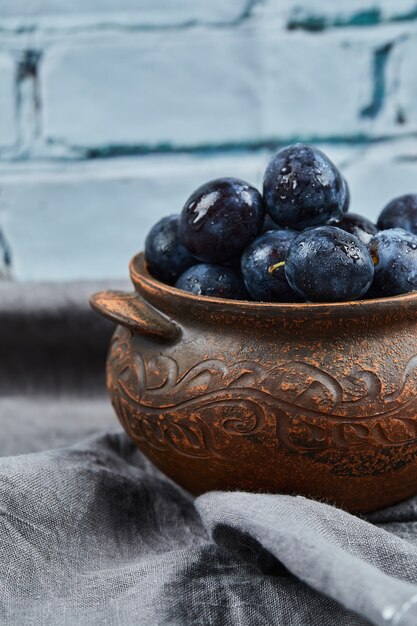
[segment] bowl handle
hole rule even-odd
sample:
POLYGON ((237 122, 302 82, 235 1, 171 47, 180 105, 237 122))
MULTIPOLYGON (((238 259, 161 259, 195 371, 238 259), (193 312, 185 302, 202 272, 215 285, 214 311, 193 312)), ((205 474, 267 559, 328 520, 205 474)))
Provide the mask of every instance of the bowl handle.
POLYGON ((172 340, 176 339, 180 336, 181 332, 180 328, 172 321, 163 315, 150 305, 143 300, 138 294, 119 291, 109 291, 96 292, 90 299, 90 305, 97 312, 105 317, 138 333, 155 337, 165 340, 172 340))

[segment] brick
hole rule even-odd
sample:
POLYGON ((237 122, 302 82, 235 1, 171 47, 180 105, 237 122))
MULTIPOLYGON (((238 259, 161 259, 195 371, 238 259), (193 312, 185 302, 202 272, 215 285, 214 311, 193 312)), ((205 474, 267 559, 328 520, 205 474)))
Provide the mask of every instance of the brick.
POLYGON ((242 144, 276 139, 286 141, 295 137, 324 138, 334 135, 355 136, 368 128, 371 122, 361 118, 360 113, 372 96, 372 47, 364 42, 349 46, 339 35, 328 35, 319 38, 301 33, 277 35, 274 30, 259 28, 243 28, 232 32, 228 30, 156 33, 87 45, 54 47, 45 56, 42 73, 45 139, 83 148, 102 148, 111 145, 159 146, 163 145, 193 147, 204 145, 242 144))
POLYGON ((192 0, 176 0, 174 7, 171 0, 152 0, 152 2, 135 0, 84 0, 46 0, 2 0, 1 11, 1 19, 14 18, 19 18, 24 22, 36 23, 40 24, 53 22, 54 18, 70 18, 80 22, 85 18, 99 23, 104 19, 108 22, 117 23, 124 20, 129 15, 129 25, 135 24, 145 26, 153 26, 198 23, 233 23, 245 12, 247 5, 247 0, 212 0, 208 2, 196 2, 192 0))
POLYGON ((201 159, 186 157, 123 159, 77 164, 40 166, 22 164, 6 171, 0 169, 0 187, 2 191, 2 214, 0 224, 11 246, 13 258, 13 276, 19 280, 59 280, 127 277, 130 257, 142 248, 147 231, 160 217, 180 211, 187 197, 196 187, 210 179, 227 174, 234 175, 259 183, 265 162, 266 154, 248 157, 225 157, 201 159))
POLYGON ((283 140, 301 137, 316 139, 332 137, 353 137, 365 131, 369 125, 369 121, 361 119, 360 113, 369 102, 372 91, 372 50, 369 44, 361 42, 347 44, 346 40, 338 34, 318 36, 314 36, 297 33, 288 34, 278 37, 272 32, 264 41, 265 53, 263 67, 266 88, 264 115, 265 132, 267 136, 283 140))
MULTIPOLYGON (((179 212, 192 191, 207 180, 227 175, 240 177, 260 187, 269 154, 263 151, 252 155, 208 157, 204 158, 180 156, 108 160, 104 162, 74 163, 64 166, 56 165, 22 164, 0 168, 0 187, 2 191, 2 212, 0 222, 12 250, 13 276, 20 280, 59 280, 111 278, 127 277, 129 258, 142 248, 149 228, 162 216, 179 212)), ((340 165, 354 156, 356 149, 325 145, 324 150, 340 165)))
POLYGON ((383 120, 386 125, 396 126, 398 132, 415 132, 417 129, 417 85, 415 80, 417 51, 417 36, 415 35, 397 44, 392 53, 388 73, 389 87, 383 120))
POLYGON ((1 54, 0 57, 0 148, 9 147, 13 145, 17 139, 17 132, 15 112, 15 67, 12 58, 5 54, 1 54))
POLYGON ((183 146, 206 144, 220 144, 258 139, 261 131, 259 99, 261 79, 253 36, 249 33, 234 33, 226 35, 204 31, 194 32, 147 33, 137 37, 129 36, 111 43, 81 45, 75 48, 64 46, 53 50, 45 56, 42 73, 45 131, 46 139, 62 140, 72 145, 88 147, 110 144, 145 145, 173 144, 183 146))
POLYGON ((363 214, 376 221, 383 207, 394 197, 407 193, 417 193, 417 148, 415 140, 405 139, 399 141, 373 145, 366 148, 347 163, 344 168, 344 173, 351 189, 351 211, 363 214))

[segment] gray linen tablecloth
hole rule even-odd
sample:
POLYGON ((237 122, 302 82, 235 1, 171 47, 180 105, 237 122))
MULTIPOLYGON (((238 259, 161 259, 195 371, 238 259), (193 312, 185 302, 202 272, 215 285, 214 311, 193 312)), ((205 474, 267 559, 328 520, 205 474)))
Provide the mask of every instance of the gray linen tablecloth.
POLYGON ((88 310, 87 297, 99 284, 36 285, 0 285, 0 456, 0 623, 15 625, 192 625, 341 625, 384 624, 394 626, 417 626, 417 498, 362 519, 330 506, 300 497, 216 492, 194 499, 163 475, 142 456, 119 429, 104 391, 104 357, 112 326, 88 310))

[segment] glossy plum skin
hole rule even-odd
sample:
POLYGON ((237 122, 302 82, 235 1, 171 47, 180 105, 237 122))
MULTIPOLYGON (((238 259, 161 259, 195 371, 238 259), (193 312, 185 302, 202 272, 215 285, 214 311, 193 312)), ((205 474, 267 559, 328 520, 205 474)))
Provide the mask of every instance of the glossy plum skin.
POLYGON ((306 229, 295 238, 290 245, 285 266, 286 277, 290 285, 301 297, 310 302, 330 302, 355 300, 361 298, 368 290, 372 282, 374 271, 373 261, 367 248, 357 237, 334 226, 322 226, 322 227, 306 229))
POLYGON ((194 294, 199 295, 230 299, 243 300, 248 299, 248 294, 240 277, 232 268, 219 265, 202 263, 194 266, 186 270, 178 279, 175 284, 175 287, 194 294))
POLYGON ((180 219, 180 237, 192 255, 202 261, 217 263, 231 260, 239 256, 243 250, 257 235, 261 228, 265 212, 262 196, 256 189, 240 179, 232 178, 221 178, 209 182, 201 186, 189 197, 182 211, 180 219))
POLYGON ((266 209, 274 221, 281 226, 301 230, 307 227, 322 225, 327 223, 340 221, 343 216, 343 210, 346 206, 347 186, 335 165, 319 149, 303 144, 295 144, 280 151, 272 158, 265 172, 263 190, 266 209))
POLYGON ((338 227, 358 237, 363 243, 368 244, 372 238, 372 236, 379 232, 375 224, 365 217, 354 213, 349 213, 343 216, 343 220, 337 224, 338 227))
POLYGON ((247 247, 242 256, 241 263, 242 276, 247 289, 254 300, 268 302, 297 302, 299 298, 289 285, 285 275, 284 267, 277 268, 273 273, 268 270, 275 264, 285 260, 290 244, 299 233, 293 230, 270 230, 261 235, 247 247))
POLYGON ((375 266, 375 271, 373 283, 366 297, 373 298, 397 295, 417 290, 417 235, 400 228, 382 230, 374 236, 369 244, 369 248, 374 258, 375 266))
POLYGON ((406 194, 394 199, 385 206, 380 215, 377 222, 377 226, 381 230, 396 228, 402 228, 415 234, 417 234, 417 194, 406 194))
POLYGON ((271 230, 275 230, 279 229, 280 230, 282 229, 279 225, 274 222, 268 213, 265 216, 262 227, 261 228, 261 233, 264 233, 271 230))
POLYGON ((343 182, 345 191, 345 199, 344 204, 342 208, 343 213, 347 213, 349 209, 350 203, 350 192, 348 184, 345 178, 343 178, 343 182))
POLYGON ((152 227, 147 236, 145 242, 145 258, 149 272, 156 278, 168 284, 174 284, 179 275, 197 262, 179 239, 179 215, 171 215, 161 219, 152 227))

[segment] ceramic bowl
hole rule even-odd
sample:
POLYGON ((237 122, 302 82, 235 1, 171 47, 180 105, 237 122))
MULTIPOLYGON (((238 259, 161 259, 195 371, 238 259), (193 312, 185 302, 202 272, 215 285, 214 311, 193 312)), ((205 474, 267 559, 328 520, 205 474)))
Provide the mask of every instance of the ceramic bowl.
POLYGON ((327 304, 283 304, 225 300, 193 295, 163 284, 148 274, 142 253, 132 259, 130 270, 135 293, 99 292, 90 299, 94 309, 118 324, 110 346, 107 365, 107 385, 116 412, 122 424, 139 448, 165 473, 194 494, 220 489, 299 494, 333 503, 355 512, 368 512, 401 500, 417 492, 417 293, 383 299, 327 304))

